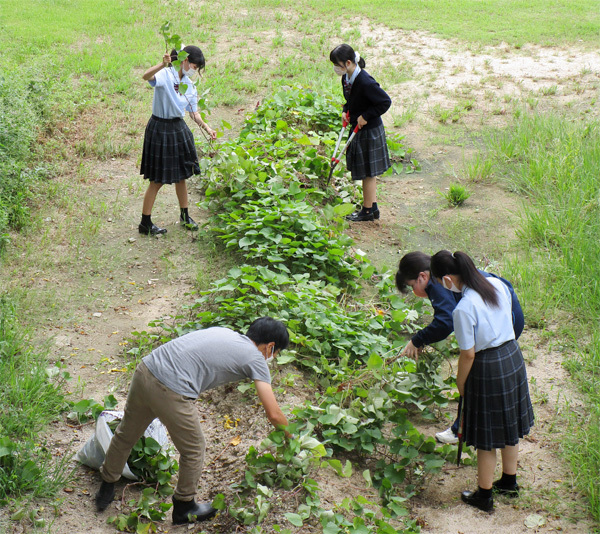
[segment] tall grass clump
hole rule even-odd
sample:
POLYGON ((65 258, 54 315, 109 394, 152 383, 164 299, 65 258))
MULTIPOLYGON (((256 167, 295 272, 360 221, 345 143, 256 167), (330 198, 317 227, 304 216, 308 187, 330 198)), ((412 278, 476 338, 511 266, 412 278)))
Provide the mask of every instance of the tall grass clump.
POLYGON ((0 375, 3 379, 0 383, 0 504, 5 503, 9 497, 19 498, 31 493, 38 498, 52 496, 64 485, 70 474, 66 455, 58 459, 53 458, 52 453, 36 435, 60 415, 66 405, 62 391, 62 378, 57 379, 61 373, 48 370, 45 355, 39 353, 29 345, 27 337, 18 324, 11 303, 3 298, 0 302, 0 375))
POLYGON ((0 251, 8 240, 8 228, 18 229, 26 223, 29 213, 27 202, 32 185, 46 172, 44 165, 36 162, 34 146, 40 124, 48 114, 47 99, 50 89, 50 84, 44 82, 24 81, 8 75, 6 71, 0 69, 0 251))
POLYGON ((566 449, 579 474, 576 481, 588 495, 592 512, 596 518, 600 518, 600 483, 597 475, 600 470, 600 398, 598 391, 600 368, 600 337, 596 333, 600 311, 600 190, 600 123, 574 121, 560 115, 522 114, 509 129, 493 133, 488 140, 496 165, 512 188, 524 195, 527 200, 522 209, 522 219, 519 235, 527 252, 513 262, 507 262, 508 274, 515 282, 535 322, 567 315, 570 319, 570 334, 581 350, 566 363, 589 399, 585 422, 577 419, 567 441, 566 449))

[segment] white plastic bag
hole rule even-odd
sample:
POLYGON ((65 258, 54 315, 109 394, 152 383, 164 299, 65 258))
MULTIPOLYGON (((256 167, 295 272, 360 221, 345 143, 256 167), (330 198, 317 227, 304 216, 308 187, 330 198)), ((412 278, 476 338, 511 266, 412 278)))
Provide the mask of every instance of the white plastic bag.
MULTIPOLYGON (((78 452, 76 458, 79 462, 95 469, 99 469, 103 462, 112 437, 113 433, 108 425, 109 422, 115 419, 120 419, 124 416, 122 411, 103 411, 97 419, 95 432, 78 452)), ((154 419, 144 433, 144 436, 153 438, 163 447, 168 446, 168 438, 166 428, 158 419, 154 419)), ((133 480, 137 480, 137 478, 131 471, 126 463, 123 470, 122 475, 127 478, 133 480)))

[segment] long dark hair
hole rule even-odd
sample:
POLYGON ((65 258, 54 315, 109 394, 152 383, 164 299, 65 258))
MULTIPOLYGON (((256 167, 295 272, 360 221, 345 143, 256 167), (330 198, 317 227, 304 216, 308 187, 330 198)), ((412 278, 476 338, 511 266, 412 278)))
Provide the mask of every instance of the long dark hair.
POLYGON ((494 307, 498 307, 499 300, 496 288, 478 271, 473 261, 466 253, 458 251, 453 254, 447 250, 442 250, 431 257, 430 267, 431 273, 437 279, 450 274, 459 275, 464 284, 477 292, 485 303, 494 307))
MULTIPOLYGON (((354 49, 350 45, 346 44, 342 44, 335 47, 330 53, 330 61, 335 65, 346 64, 346 61, 350 60, 352 63, 356 63, 356 55, 354 49)), ((359 60, 358 65, 361 69, 366 67, 365 60, 361 57, 359 60)))
MULTIPOLYGON (((192 45, 188 45, 183 48, 183 51, 187 53, 186 59, 188 59, 190 63, 195 64, 199 70, 204 69, 205 65, 205 59, 203 53, 199 47, 192 45)), ((178 60, 178 53, 176 49, 172 49, 171 54, 170 52, 172 62, 178 60)))
POLYGON ((408 291, 407 280, 416 280, 421 272, 430 271, 430 266, 431 256, 419 251, 415 251, 406 254, 400 259, 398 270, 395 276, 396 287, 400 292, 404 292, 408 291))

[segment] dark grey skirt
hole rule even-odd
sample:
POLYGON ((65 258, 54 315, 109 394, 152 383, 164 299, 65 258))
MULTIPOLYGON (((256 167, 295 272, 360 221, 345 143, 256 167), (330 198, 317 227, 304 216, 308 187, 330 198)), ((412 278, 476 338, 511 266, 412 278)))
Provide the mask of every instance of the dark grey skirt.
POLYGON ((516 445, 523 436, 527 435, 534 423, 534 415, 529 393, 525 364, 518 343, 514 339, 498 347, 477 352, 470 372, 465 385, 464 408, 464 443, 477 449, 488 450, 516 445))
POLYGON ((347 149, 346 157, 347 167, 351 172, 352 180, 362 180, 368 177, 373 177, 378 176, 386 172, 391 167, 388 151, 384 128, 383 124, 371 129, 362 129, 358 131, 354 139, 347 149))
POLYGON ((145 132, 140 174, 150 181, 165 184, 174 184, 186 179, 195 174, 200 174, 199 164, 193 134, 183 119, 179 118, 169 119, 159 118, 153 115, 148 122, 145 132))

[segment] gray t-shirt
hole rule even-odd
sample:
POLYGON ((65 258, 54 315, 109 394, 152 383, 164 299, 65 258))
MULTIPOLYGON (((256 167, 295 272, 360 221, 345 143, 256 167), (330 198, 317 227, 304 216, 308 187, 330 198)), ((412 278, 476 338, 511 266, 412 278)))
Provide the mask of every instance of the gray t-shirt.
POLYGON ((253 342, 246 336, 222 327, 212 327, 207 329, 195 331, 170 341, 154 350, 142 360, 154 376, 163 384, 173 391, 186 397, 197 398, 202 392, 227 383, 239 381, 248 378, 265 382, 271 384, 271 379, 269 369, 264 357, 253 342))

